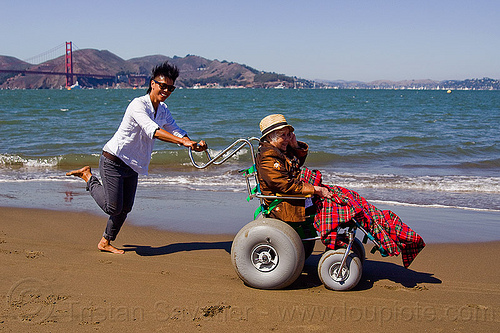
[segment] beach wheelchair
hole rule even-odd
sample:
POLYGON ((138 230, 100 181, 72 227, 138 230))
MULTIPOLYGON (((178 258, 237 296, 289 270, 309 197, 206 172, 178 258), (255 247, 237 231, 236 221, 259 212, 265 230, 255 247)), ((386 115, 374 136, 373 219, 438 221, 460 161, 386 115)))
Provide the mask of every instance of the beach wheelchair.
MULTIPOLYGON (((254 137, 246 139, 238 139, 225 149, 212 158, 206 150, 208 161, 200 165, 196 163, 189 148, 189 155, 192 163, 197 169, 202 169, 212 165, 220 165, 230 158, 241 149, 248 147, 254 164, 249 168, 239 171, 244 175, 248 194, 247 202, 255 198, 260 199, 260 204, 255 212, 253 221, 243 226, 234 238, 231 250, 231 259, 236 272, 242 281, 249 286, 261 289, 282 289, 293 283, 299 276, 303 269, 305 261, 312 253, 316 242, 320 237, 313 225, 314 216, 307 217, 305 221, 289 223, 269 217, 270 212, 283 200, 306 200, 306 196, 290 196, 279 194, 267 196, 261 193, 256 169, 253 142, 259 142, 259 138, 254 137), (264 198, 274 199, 269 206, 265 205, 264 198)), ((365 257, 365 249, 361 241, 355 237, 358 229, 365 234, 364 242, 371 240, 375 245, 373 251, 379 250, 384 255, 382 248, 372 235, 365 230, 357 221, 351 220, 348 224, 340 226, 338 236, 345 241, 346 246, 335 250, 327 249, 323 254, 318 265, 318 275, 323 284, 329 289, 340 291, 350 290, 358 284, 362 274, 362 268, 365 257)))

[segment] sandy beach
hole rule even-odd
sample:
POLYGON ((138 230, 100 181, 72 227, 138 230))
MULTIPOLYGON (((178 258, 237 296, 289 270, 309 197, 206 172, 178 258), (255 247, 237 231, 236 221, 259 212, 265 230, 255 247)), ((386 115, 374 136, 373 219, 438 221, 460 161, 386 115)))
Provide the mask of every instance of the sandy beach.
POLYGON ((212 235, 177 233, 126 224, 114 245, 127 251, 123 256, 98 251, 96 246, 104 229, 105 217, 86 213, 18 208, 0 208, 0 261, 2 265, 0 276, 0 331, 11 332, 121 331, 126 332, 235 332, 265 331, 322 332, 333 329, 351 332, 423 331, 442 332, 492 332, 498 330, 500 319, 499 242, 448 244, 428 244, 408 269, 403 269, 400 257, 387 258, 368 253, 361 281, 355 289, 347 292, 336 292, 325 289, 317 275, 317 263, 323 250, 322 244, 317 242, 315 252, 306 262, 303 273, 296 282, 284 290, 259 290, 245 286, 234 271, 230 258, 230 251, 233 235, 212 235))

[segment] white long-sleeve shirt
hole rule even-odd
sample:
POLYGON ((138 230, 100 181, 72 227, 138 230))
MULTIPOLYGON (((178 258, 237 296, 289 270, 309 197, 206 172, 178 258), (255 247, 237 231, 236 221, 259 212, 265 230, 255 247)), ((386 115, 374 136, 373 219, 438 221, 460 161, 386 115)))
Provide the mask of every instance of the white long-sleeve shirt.
POLYGON ((137 97, 128 105, 121 123, 118 129, 114 135, 106 144, 102 149, 118 157, 140 175, 147 175, 155 140, 154 133, 159 127, 178 137, 183 137, 188 134, 178 126, 172 116, 165 103, 160 102, 155 118, 155 112, 149 94, 139 97, 137 97))

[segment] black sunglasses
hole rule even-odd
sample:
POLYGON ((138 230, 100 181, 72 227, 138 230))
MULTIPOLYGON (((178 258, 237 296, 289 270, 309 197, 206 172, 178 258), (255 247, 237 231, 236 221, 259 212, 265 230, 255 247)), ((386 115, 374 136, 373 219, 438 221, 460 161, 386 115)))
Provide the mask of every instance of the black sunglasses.
POLYGON ((164 90, 168 90, 169 92, 173 92, 176 88, 177 87, 173 85, 169 85, 165 83, 156 81, 157 80, 152 80, 159 85, 160 89, 164 90))

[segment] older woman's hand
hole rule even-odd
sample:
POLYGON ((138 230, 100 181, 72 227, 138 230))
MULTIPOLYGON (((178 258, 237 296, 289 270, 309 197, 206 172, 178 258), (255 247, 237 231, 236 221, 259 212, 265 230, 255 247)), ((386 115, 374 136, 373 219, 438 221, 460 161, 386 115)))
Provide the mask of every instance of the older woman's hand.
POLYGON ((289 143, 291 147, 295 149, 299 148, 299 146, 295 135, 292 131, 290 134, 289 143))
POLYGON ((328 190, 328 188, 320 186, 314 186, 314 190, 315 190, 314 194, 327 199, 331 199, 333 198, 333 194, 328 190))

